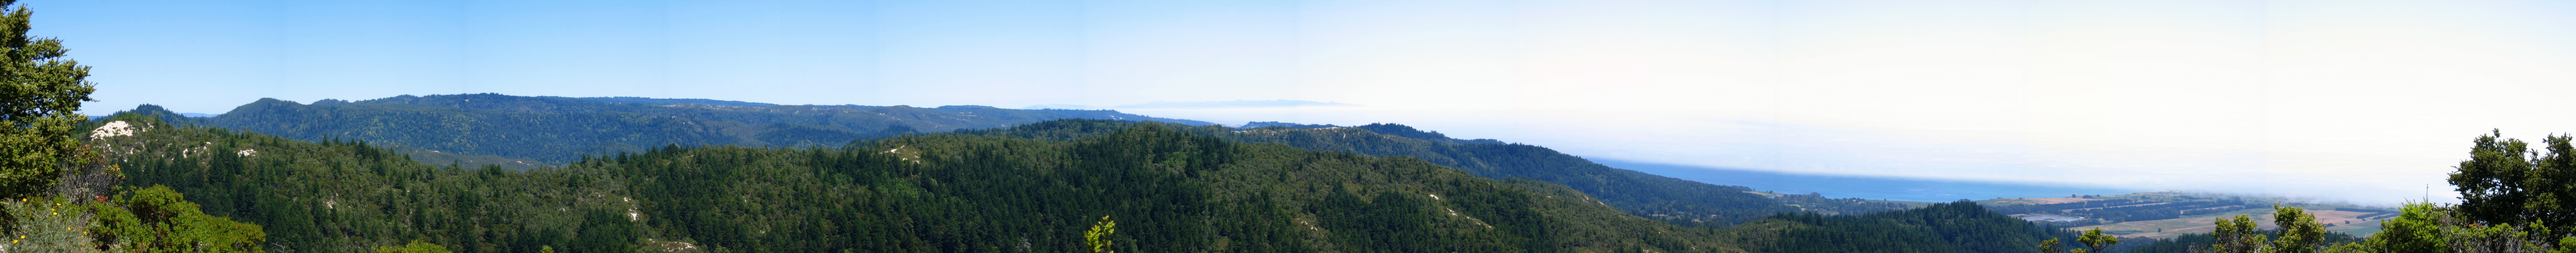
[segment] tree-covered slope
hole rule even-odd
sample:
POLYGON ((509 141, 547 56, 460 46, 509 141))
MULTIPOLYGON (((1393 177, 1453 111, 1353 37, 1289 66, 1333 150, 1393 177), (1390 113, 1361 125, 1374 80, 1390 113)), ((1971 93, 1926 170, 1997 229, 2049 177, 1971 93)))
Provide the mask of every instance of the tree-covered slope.
POLYGON ((1993 212, 1972 201, 1932 204, 1924 208, 1859 215, 1827 216, 1809 213, 1785 214, 1728 228, 1723 231, 1734 243, 1752 251, 1762 252, 2037 252, 2036 246, 2053 237, 2069 243, 2077 235, 2060 229, 2043 227, 2012 217, 1993 212))
MULTIPOLYGON (((309 141, 333 138, 400 147, 403 153, 439 164, 501 164, 514 169, 525 169, 525 159, 558 164, 589 154, 633 152, 667 144, 807 147, 832 146, 852 140, 956 129, 1012 129, 1005 126, 1059 119, 1099 119, 1116 126, 1084 128, 1052 138, 1098 135, 1137 124, 1115 121, 1143 119, 1198 125, 1173 127, 1200 134, 1238 141, 1280 143, 1299 148, 1380 156, 1413 157, 1488 178, 1525 178, 1567 185, 1635 215, 1686 224, 1728 225, 1783 212, 1861 213, 1900 209, 1901 205, 1806 195, 1762 196, 1745 187, 1714 185, 1612 168, 1542 147, 1486 139, 1462 140, 1397 124, 1375 124, 1352 127, 1231 129, 1187 121, 1147 118, 1108 111, 1060 110, 1013 110, 974 106, 953 106, 937 108, 846 106, 763 106, 759 103, 670 99, 528 97, 487 94, 407 96, 353 102, 328 100, 309 105, 265 99, 217 117, 187 120, 200 124, 277 135, 309 141)), ((1056 132, 1065 124, 1038 123, 1018 132, 1056 132)))
MULTIPOLYGON (((1903 205, 1854 199, 1832 199, 1811 195, 1786 195, 1771 197, 1749 193, 1752 189, 1740 186, 1716 185, 1609 167, 1543 147, 1521 144, 1510 144, 1488 139, 1462 140, 1397 124, 1374 124, 1357 127, 1300 128, 1270 127, 1237 130, 1215 126, 1184 126, 1164 124, 1160 126, 1235 141, 1279 144, 1311 150, 1342 152, 1385 157, 1411 157, 1483 177, 1500 179, 1523 178, 1560 184, 1602 199, 1596 200, 1635 215, 1684 224, 1724 226, 1789 212, 1865 213, 1904 209, 1903 205)), ((1046 139, 1085 138, 1130 128, 1158 124, 1094 120, 1058 120, 1004 128, 965 130, 959 133, 1046 139)))
POLYGON ((526 159, 558 164, 578 159, 580 155, 632 152, 670 144, 799 147, 831 147, 856 139, 888 137, 912 132, 940 132, 954 129, 999 127, 1056 119, 1098 119, 1159 121, 1195 125, 1212 125, 1204 122, 1147 117, 1104 110, 1019 110, 977 106, 946 106, 930 108, 903 106, 855 106, 772 105, 746 102, 688 99, 527 97, 493 94, 462 94, 458 95, 402 96, 360 101, 322 100, 309 105, 266 98, 236 108, 228 113, 192 122, 229 129, 275 135, 312 142, 326 138, 357 140, 472 156, 482 155, 526 159))
POLYGON ((663 251, 767 252, 1081 252, 1083 231, 1104 217, 1118 222, 1114 245, 1120 252, 1737 252, 1715 229, 1680 227, 1627 215, 1569 187, 1539 181, 1486 179, 1417 158, 1368 156, 1223 140, 1168 125, 1139 125, 1085 137, 1064 139, 955 134, 907 135, 830 148, 692 147, 668 145, 641 152, 579 158, 565 166, 523 171, 426 165, 369 143, 334 139, 308 143, 278 136, 167 124, 149 115, 123 114, 105 120, 135 127, 132 135, 85 137, 127 172, 126 185, 170 185, 205 206, 206 213, 263 225, 274 251, 345 252, 422 240, 464 252, 530 252, 549 247, 568 252, 663 251))

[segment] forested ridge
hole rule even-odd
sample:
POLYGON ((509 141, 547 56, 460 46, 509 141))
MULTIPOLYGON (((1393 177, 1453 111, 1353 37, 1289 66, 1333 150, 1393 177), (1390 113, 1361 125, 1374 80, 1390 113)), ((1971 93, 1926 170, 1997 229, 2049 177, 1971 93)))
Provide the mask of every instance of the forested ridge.
MULTIPOLYGON (((905 107, 828 106, 777 106, 758 103, 688 99, 531 97, 488 94, 405 96, 354 102, 327 100, 308 105, 265 99, 213 118, 163 117, 165 121, 279 135, 300 141, 355 140, 395 148, 424 161, 466 161, 458 165, 499 164, 516 169, 532 167, 514 157, 561 165, 581 155, 636 151, 668 144, 794 147, 829 147, 860 139, 883 138, 907 133, 957 131, 961 133, 1061 140, 1105 134, 1120 129, 1152 124, 1234 141, 1284 144, 1299 148, 1387 157, 1413 157, 1487 178, 1525 178, 1567 185, 1631 214, 1685 225, 1726 226, 1786 212, 1863 213, 1903 209, 1903 205, 1854 199, 1834 199, 1813 195, 1762 196, 1745 187, 1714 185, 1604 166, 1547 148, 1488 139, 1463 140, 1398 124, 1375 124, 1347 127, 1269 122, 1283 127, 1236 129, 1184 120, 1142 119, 1112 111, 1060 110, 1013 110, 955 105, 933 110, 905 107), (1140 120, 1181 123, 1132 122, 1140 120)), ((148 104, 134 110, 149 115, 175 115, 148 104)))
MULTIPOLYGON (((979 106, 798 106, 700 99, 522 97, 493 94, 406 96, 352 102, 326 99, 309 105, 266 98, 211 119, 182 117, 150 105, 87 122, 75 113, 93 90, 86 67, 64 58, 59 40, 27 36, 29 11, 22 7, 0 14, 0 80, 12 80, 0 108, 0 192, 0 252, 1080 252, 2060 252, 2063 248, 2155 252, 2576 252, 2576 238, 2562 225, 2576 220, 2567 205, 2576 202, 2576 137, 2552 135, 2542 150, 2528 150, 2521 141, 2484 135, 2450 180, 2464 196, 2462 205, 2411 204, 2390 212, 2382 235, 2365 239, 2332 236, 2298 207, 2274 207, 2279 230, 2261 231, 2243 215, 2217 221, 2217 233, 2119 245, 2099 229, 2080 234, 2021 221, 1965 200, 1910 209, 1894 204, 1808 195, 1757 196, 1744 187, 1711 185, 1611 168, 1541 147, 1485 139, 1463 140, 1392 123, 1348 127, 1270 122, 1246 130, 1097 110, 1013 110, 979 106)), ((2243 203, 2194 202, 2172 208, 2136 206, 2057 210, 2139 218, 2243 203)))
POLYGON ((582 155, 640 151, 669 144, 801 147, 836 147, 853 139, 878 138, 917 132, 938 132, 956 129, 998 127, 1057 119, 1079 118, 1156 121, 1209 126, 1206 122, 1148 117, 1107 110, 1022 110, 975 106, 946 106, 936 107, 832 105, 782 105, 698 99, 600 98, 536 97, 493 94, 459 94, 453 95, 403 96, 357 101, 325 100, 307 104, 271 99, 256 100, 215 117, 179 119, 194 124, 276 135, 313 142, 325 138, 368 141, 380 145, 395 145, 467 155, 488 155, 560 164, 576 160, 582 155))
POLYGON ((1488 139, 1462 140, 1397 124, 1375 124, 1353 127, 1311 128, 1272 127, 1237 129, 1221 127, 1099 120, 1056 120, 1013 127, 961 130, 957 133, 1047 139, 1068 139, 1094 136, 1145 125, 1156 125, 1229 140, 1260 143, 1275 143, 1312 150, 1341 152, 1388 157, 1412 157, 1479 176, 1498 179, 1523 178, 1561 184, 1600 198, 1602 202, 1633 214, 1685 225, 1725 226, 1783 213, 1820 211, 1855 214, 1904 209, 1903 205, 1854 199, 1833 199, 1812 195, 1787 195, 1772 197, 1748 193, 1755 190, 1746 187, 1715 185, 1608 167, 1540 146, 1506 143, 1488 139))
POLYGON ((163 123, 156 115, 127 113, 98 122, 130 122, 136 134, 93 139, 129 177, 123 185, 168 185, 205 206, 205 213, 263 226, 273 252, 342 252, 421 241, 461 252, 532 252, 549 248, 564 252, 680 251, 737 252, 1055 252, 1080 250, 1082 230, 1104 216, 1119 222, 1116 247, 1125 252, 1207 251, 1254 252, 1831 252, 1856 245, 1902 252, 1912 249, 1995 249, 2028 253, 2028 243, 2053 232, 1967 204, 1941 209, 1987 216, 1820 216, 1789 213, 1738 227, 1684 226, 1629 215, 1599 199, 1560 184, 1526 179, 1489 179, 1414 157, 1385 157, 1225 140, 1179 125, 1074 120, 1040 123, 1115 128, 1101 133, 1026 126, 1024 135, 1059 134, 1061 138, 1029 138, 997 133, 910 135, 856 142, 837 148, 782 148, 667 145, 642 152, 586 157, 564 166, 525 171, 423 164, 369 143, 336 139, 308 143, 276 136, 163 123), (1819 228, 1835 231, 1906 231, 1865 238, 1870 244, 1818 243, 1819 228), (1762 225, 1801 223, 1863 224, 1811 227, 1762 225))
POLYGON ((1764 252, 2034 252, 2033 246, 2051 238, 2074 238, 2075 234, 2059 229, 2036 227, 2032 223, 1990 211, 1982 206, 1968 201, 1936 204, 1916 209, 1849 216, 1829 216, 1810 213, 1785 214, 1735 227, 1734 231, 1766 231, 1771 233, 1749 233, 1736 239, 1749 250, 1764 252))
POLYGON ((549 247, 570 252, 661 250, 740 252, 875 252, 890 251, 1057 252, 1077 250, 1081 230, 1104 215, 1120 223, 1120 251, 1343 252, 1517 252, 1651 250, 1658 252, 1734 252, 1716 229, 1679 227, 1625 215, 1572 190, 1541 182, 1485 179, 1412 158, 1387 158, 1226 141, 1158 126, 1136 127, 1094 137, 1066 141, 951 134, 902 136, 854 144, 846 148, 660 147, 645 152, 586 158, 559 168, 524 171, 419 164, 367 143, 342 141, 302 142, 275 136, 158 123, 156 118, 129 114, 108 119, 135 125, 140 133, 95 140, 127 173, 126 185, 169 185, 205 206, 206 213, 266 226, 271 251, 343 252, 420 240, 463 252, 529 252, 549 247))

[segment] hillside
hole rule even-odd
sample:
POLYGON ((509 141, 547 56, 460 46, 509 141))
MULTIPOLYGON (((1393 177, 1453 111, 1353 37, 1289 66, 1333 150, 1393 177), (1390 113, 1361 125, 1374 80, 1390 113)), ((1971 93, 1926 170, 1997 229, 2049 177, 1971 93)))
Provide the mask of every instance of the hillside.
POLYGON ((855 139, 888 137, 908 133, 949 131, 954 129, 998 127, 1058 119, 1098 119, 1155 121, 1194 125, 1214 125, 1206 122, 1148 117, 1105 110, 1019 110, 977 106, 947 106, 927 108, 905 106, 807 105, 774 105, 746 102, 694 99, 528 97, 493 94, 462 94, 458 95, 404 96, 358 101, 325 100, 307 104, 262 98, 215 117, 193 118, 189 123, 282 136, 296 140, 315 141, 329 138, 366 141, 377 145, 400 146, 460 155, 526 159, 555 165, 576 160, 582 155, 640 151, 666 145, 702 146, 836 147, 855 139))
POLYGON ((1003 132, 996 129, 875 139, 839 148, 660 147, 641 152, 587 157, 564 166, 522 170, 442 166, 422 163, 390 149, 359 141, 305 142, 269 135, 169 124, 149 113, 121 113, 104 122, 127 122, 129 135, 84 137, 126 171, 128 186, 168 185, 203 205, 206 213, 262 225, 276 252, 346 252, 422 239, 464 252, 532 252, 549 247, 569 252, 636 251, 655 252, 984 251, 1040 252, 1077 251, 1081 230, 1104 216, 1119 222, 1120 251, 1347 252, 1813 252, 1828 250, 1919 252, 2025 251, 2030 242, 2063 234, 1963 203, 1870 215, 1791 214, 1762 217, 1737 227, 1681 226, 1625 214, 1604 200, 1560 184, 1526 179, 1489 179, 1413 157, 1380 157, 1229 140, 1195 133, 1216 128, 1092 120, 1054 120, 1003 132), (1037 130, 1112 126, 1106 132, 1037 130), (1069 134, 1083 135, 1034 138, 1011 136, 1069 134))
POLYGON ((1535 181, 1485 179, 1412 158, 1386 158, 1227 141, 1151 124, 1085 138, 1059 140, 944 134, 893 137, 843 148, 659 147, 642 152, 588 157, 564 166, 525 171, 434 166, 367 143, 337 140, 303 142, 277 136, 171 125, 145 115, 123 114, 107 120, 135 126, 133 134, 89 139, 128 175, 125 186, 168 185, 203 205, 206 212, 264 226, 276 252, 344 252, 420 239, 464 252, 532 252, 541 246, 579 253, 630 249, 733 252, 956 251, 1068 252, 1081 245, 1081 231, 1105 216, 1119 223, 1114 239, 1122 252, 1211 251, 1240 252, 1608 252, 1740 252, 1715 230, 1674 226, 1626 215, 1564 186, 1535 181))
POLYGON ((2036 252, 2035 246, 2050 238, 2061 238, 2062 243, 2071 243, 2076 234, 2070 231, 2038 226, 1988 210, 1972 201, 1931 204, 1923 208, 1860 215, 1830 216, 1809 213, 1780 215, 1724 229, 1722 233, 1749 250, 1761 252, 2036 252))
MULTIPOLYGON (((848 106, 763 106, 759 103, 687 99, 527 97, 486 94, 406 96, 354 102, 327 100, 308 105, 270 99, 245 105, 229 113, 209 118, 163 117, 171 121, 277 135, 308 142, 328 139, 369 142, 433 164, 472 167, 494 164, 521 171, 542 164, 564 164, 585 155, 640 151, 665 145, 702 146, 834 147, 856 140, 890 137, 908 133, 966 130, 973 133, 1060 140, 1104 134, 1144 124, 1125 120, 1179 122, 1166 127, 1234 141, 1276 143, 1298 148, 1386 157, 1412 157, 1479 176, 1498 179, 1525 178, 1566 185, 1631 214, 1685 225, 1724 226, 1790 212, 1859 213, 1904 209, 1906 205, 1853 199, 1833 199, 1817 195, 1761 195, 1746 187, 1713 185, 1609 167, 1543 147, 1485 139, 1463 140, 1398 124, 1373 124, 1349 127, 1263 123, 1249 125, 1299 126, 1232 129, 1189 121, 1149 118, 1106 111, 1058 110, 1015 110, 967 106, 933 108, 848 106), (1094 119, 1080 122, 1040 121, 1056 119, 1094 119)), ((159 116, 159 107, 146 106, 135 111, 159 116)))
POLYGON ((1478 176, 1498 179, 1523 178, 1560 184, 1600 198, 1601 202, 1638 216, 1695 226, 1725 226, 1785 213, 1804 212, 1844 213, 1856 214, 1905 209, 1907 205, 1856 199, 1832 199, 1817 195, 1761 195, 1746 187, 1714 185, 1604 166, 1579 157, 1532 145, 1509 144, 1489 139, 1462 140, 1397 124, 1373 124, 1355 127, 1297 128, 1275 126, 1240 130, 1214 126, 1190 126, 1093 120, 1058 120, 1005 128, 965 130, 958 133, 1045 139, 1070 139, 1101 135, 1129 128, 1157 125, 1233 141, 1280 144, 1309 150, 1341 152, 1384 157, 1411 157, 1478 176))

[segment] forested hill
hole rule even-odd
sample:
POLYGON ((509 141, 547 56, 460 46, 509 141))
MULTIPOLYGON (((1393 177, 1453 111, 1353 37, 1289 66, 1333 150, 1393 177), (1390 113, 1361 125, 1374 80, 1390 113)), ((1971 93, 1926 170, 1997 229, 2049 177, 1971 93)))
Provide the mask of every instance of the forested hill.
MULTIPOLYGON (((405 96, 359 101, 323 100, 310 105, 265 99, 210 118, 165 117, 169 120, 282 136, 310 142, 329 138, 388 146, 416 159, 472 167, 490 163, 523 170, 535 163, 562 164, 583 155, 641 151, 650 147, 716 145, 794 147, 837 146, 854 140, 880 138, 919 132, 942 132, 958 129, 996 129, 1059 119, 1098 119, 1087 123, 1120 125, 1075 135, 1090 136, 1137 124, 1116 122, 1136 120, 1174 122, 1194 133, 1237 141, 1281 143, 1300 148, 1371 155, 1414 157, 1488 178, 1526 178, 1563 184, 1601 198, 1602 202, 1639 216, 1695 225, 1729 225, 1784 212, 1860 213, 1900 209, 1904 205, 1855 199, 1829 199, 1813 195, 1758 195, 1743 187, 1714 185, 1607 167, 1542 147, 1512 144, 1490 139, 1463 140, 1398 124, 1372 124, 1352 127, 1227 129, 1202 122, 1152 118, 1103 110, 1014 110, 975 106, 951 106, 936 108, 849 106, 788 106, 746 102, 693 99, 527 97, 490 94, 405 96)), ((158 106, 143 106, 134 111, 145 115, 166 115, 158 106)), ((1038 123, 1028 131, 1055 131, 1055 125, 1038 123)))
POLYGON ((1004 128, 962 130, 958 133, 1045 139, 1077 139, 1108 134, 1130 128, 1151 126, 1176 129, 1202 135, 1243 142, 1274 143, 1311 150, 1341 152, 1387 157, 1411 157, 1479 176, 1498 179, 1525 178, 1565 185, 1599 198, 1600 202, 1639 216, 1687 225, 1720 226, 1740 223, 1781 213, 1808 212, 1856 214, 1904 209, 1907 205, 1859 199, 1831 199, 1816 195, 1761 195, 1746 187, 1715 185, 1608 167, 1540 146, 1506 143, 1489 139, 1462 140, 1397 124, 1373 124, 1354 127, 1296 128, 1282 126, 1245 129, 1233 129, 1217 126, 1195 126, 1098 120, 1057 120, 1004 128))
MULTIPOLYGON (((1098 119, 1065 124, 1113 124, 1067 136, 1091 136, 1141 124, 1119 122, 1127 119, 1178 122, 1173 128, 1235 141, 1280 143, 1312 150, 1348 152, 1367 155, 1413 157, 1488 178, 1525 178, 1562 184, 1603 199, 1598 200, 1638 216, 1685 224, 1724 226, 1786 212, 1859 213, 1901 209, 1905 205, 1857 199, 1830 199, 1814 195, 1760 195, 1745 187, 1713 185, 1608 167, 1542 147, 1486 139, 1464 140, 1399 124, 1373 124, 1349 127, 1303 125, 1236 130, 1193 121, 1147 118, 1102 110, 1014 110, 975 106, 950 106, 938 108, 847 106, 785 106, 746 102, 691 99, 526 97, 489 94, 406 96, 360 101, 323 100, 310 105, 265 99, 212 118, 169 117, 174 120, 313 141, 331 138, 391 146, 415 159, 473 167, 496 163, 512 169, 533 168, 526 159, 545 164, 563 164, 583 155, 641 151, 649 147, 715 145, 794 147, 836 146, 853 140, 881 138, 916 132, 1028 128, 1024 132, 1063 131, 1062 124, 1038 122, 1060 119, 1098 119)), ((136 112, 159 111, 158 107, 145 106, 136 112)))
POLYGON ((209 213, 263 226, 273 252, 350 252, 420 240, 463 252, 771 252, 1082 252, 1084 231, 1105 220, 1116 222, 1111 248, 1119 252, 1740 252, 1733 238, 1774 233, 1682 227, 1629 216, 1559 184, 1482 178, 1413 158, 1377 157, 1228 141, 1161 125, 1138 125, 1081 138, 1043 139, 954 134, 905 135, 833 148, 692 147, 664 146, 641 152, 585 157, 561 167, 522 171, 425 165, 368 143, 333 139, 305 142, 269 135, 165 124, 151 115, 120 114, 88 126, 120 128, 82 137, 126 172, 125 186, 173 186, 209 213))
POLYGON ((686 146, 713 145, 799 147, 833 147, 854 139, 879 138, 917 132, 942 132, 955 129, 1000 127, 1058 119, 1097 119, 1154 121, 1193 125, 1214 125, 1206 122, 1149 117, 1106 110, 1022 110, 977 106, 944 106, 933 108, 902 106, 856 106, 773 105, 745 102, 693 99, 527 97, 492 94, 464 94, 458 95, 404 96, 358 101, 325 100, 307 104, 264 98, 218 116, 191 120, 199 124, 310 141, 332 138, 401 146, 458 154, 521 158, 556 164, 573 161, 582 155, 640 151, 653 147, 676 144, 686 146))

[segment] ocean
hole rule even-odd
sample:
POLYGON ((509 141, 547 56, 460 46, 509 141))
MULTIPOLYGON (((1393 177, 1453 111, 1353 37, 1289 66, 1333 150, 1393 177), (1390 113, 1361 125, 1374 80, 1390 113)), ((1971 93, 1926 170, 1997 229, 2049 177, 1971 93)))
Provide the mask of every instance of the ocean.
POLYGON ((2089 186, 1910 178, 1800 174, 1749 170, 1648 163, 1598 159, 1591 161, 1615 168, 1634 170, 1650 174, 1720 185, 1746 186, 1758 191, 1767 191, 1785 194, 1819 193, 1828 198, 1857 198, 1899 201, 1946 202, 1961 200, 1981 200, 2008 197, 2033 198, 2065 197, 2071 195, 2112 195, 2156 191, 2152 190, 2089 186))

